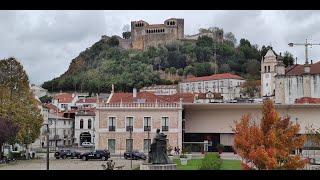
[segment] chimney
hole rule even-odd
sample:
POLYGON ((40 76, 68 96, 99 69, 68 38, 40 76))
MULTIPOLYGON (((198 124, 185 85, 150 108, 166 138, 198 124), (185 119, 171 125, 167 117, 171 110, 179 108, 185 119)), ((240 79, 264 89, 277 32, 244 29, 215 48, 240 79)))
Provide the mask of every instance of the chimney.
POLYGON ((75 96, 75 93, 72 93, 72 98, 76 97, 75 96))
POLYGON ((137 96, 137 89, 135 88, 133 88, 133 98, 136 98, 137 96))
POLYGON ((311 60, 311 64, 313 64, 313 60, 311 60))
POLYGON ((114 84, 112 84, 112 88, 111 93, 114 93, 114 84))

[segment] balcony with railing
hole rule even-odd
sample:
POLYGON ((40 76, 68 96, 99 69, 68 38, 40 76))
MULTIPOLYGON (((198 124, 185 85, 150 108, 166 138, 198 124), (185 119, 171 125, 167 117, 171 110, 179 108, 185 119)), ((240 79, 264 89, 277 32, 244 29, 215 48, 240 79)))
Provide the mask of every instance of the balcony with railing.
POLYGON ((151 130, 151 126, 144 126, 144 131, 150 131, 151 130))
POLYGON ((97 106, 99 107, 112 108, 181 108, 182 106, 182 102, 160 102, 144 103, 126 102, 116 102, 114 103, 101 103, 97 106))
POLYGON ((162 126, 162 131, 168 131, 169 127, 167 126, 162 126))
POLYGON ((133 131, 133 126, 126 126, 126 131, 131 131, 129 130, 133 131))
POLYGON ((109 131, 115 131, 115 126, 109 126, 109 131))

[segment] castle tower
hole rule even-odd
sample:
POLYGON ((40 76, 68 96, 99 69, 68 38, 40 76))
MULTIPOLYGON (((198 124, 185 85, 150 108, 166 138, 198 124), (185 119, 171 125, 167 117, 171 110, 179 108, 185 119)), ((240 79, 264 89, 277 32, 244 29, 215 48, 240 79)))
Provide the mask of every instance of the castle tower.
POLYGON ((276 71, 277 74, 275 78, 275 103, 285 104, 285 64, 283 63, 283 59, 280 52, 280 55, 277 60, 276 71))
POLYGON ((273 98, 275 93, 275 81, 276 69, 277 61, 276 56, 273 51, 270 48, 264 57, 261 62, 261 87, 262 85, 261 91, 261 95, 266 97, 273 98))
POLYGON ((149 25, 147 22, 141 20, 139 21, 132 21, 131 24, 131 36, 132 48, 135 49, 143 49, 144 47, 144 35, 146 34, 145 29, 146 26, 149 25))

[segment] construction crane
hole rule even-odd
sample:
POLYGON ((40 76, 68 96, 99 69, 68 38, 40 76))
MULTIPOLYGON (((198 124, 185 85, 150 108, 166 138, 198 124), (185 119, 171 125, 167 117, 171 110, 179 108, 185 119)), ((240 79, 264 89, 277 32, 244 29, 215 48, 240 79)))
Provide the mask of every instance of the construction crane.
POLYGON ((291 43, 287 44, 290 46, 288 47, 293 47, 293 45, 304 45, 305 47, 305 56, 306 60, 305 64, 309 64, 308 59, 308 46, 310 46, 312 48, 313 45, 320 45, 320 43, 315 44, 313 43, 308 43, 307 38, 305 42, 306 43, 291 43))

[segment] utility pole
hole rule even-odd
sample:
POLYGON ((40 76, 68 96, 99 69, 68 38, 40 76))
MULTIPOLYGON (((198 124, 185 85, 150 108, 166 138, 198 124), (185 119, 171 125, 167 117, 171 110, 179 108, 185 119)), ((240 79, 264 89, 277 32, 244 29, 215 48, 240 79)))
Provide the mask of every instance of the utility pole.
POLYGON ((309 64, 308 59, 308 46, 310 46, 312 48, 313 45, 320 45, 320 43, 308 43, 307 38, 305 42, 306 43, 291 43, 287 44, 290 46, 288 47, 293 47, 293 45, 301 45, 305 46, 305 60, 306 58, 305 64, 309 64))

